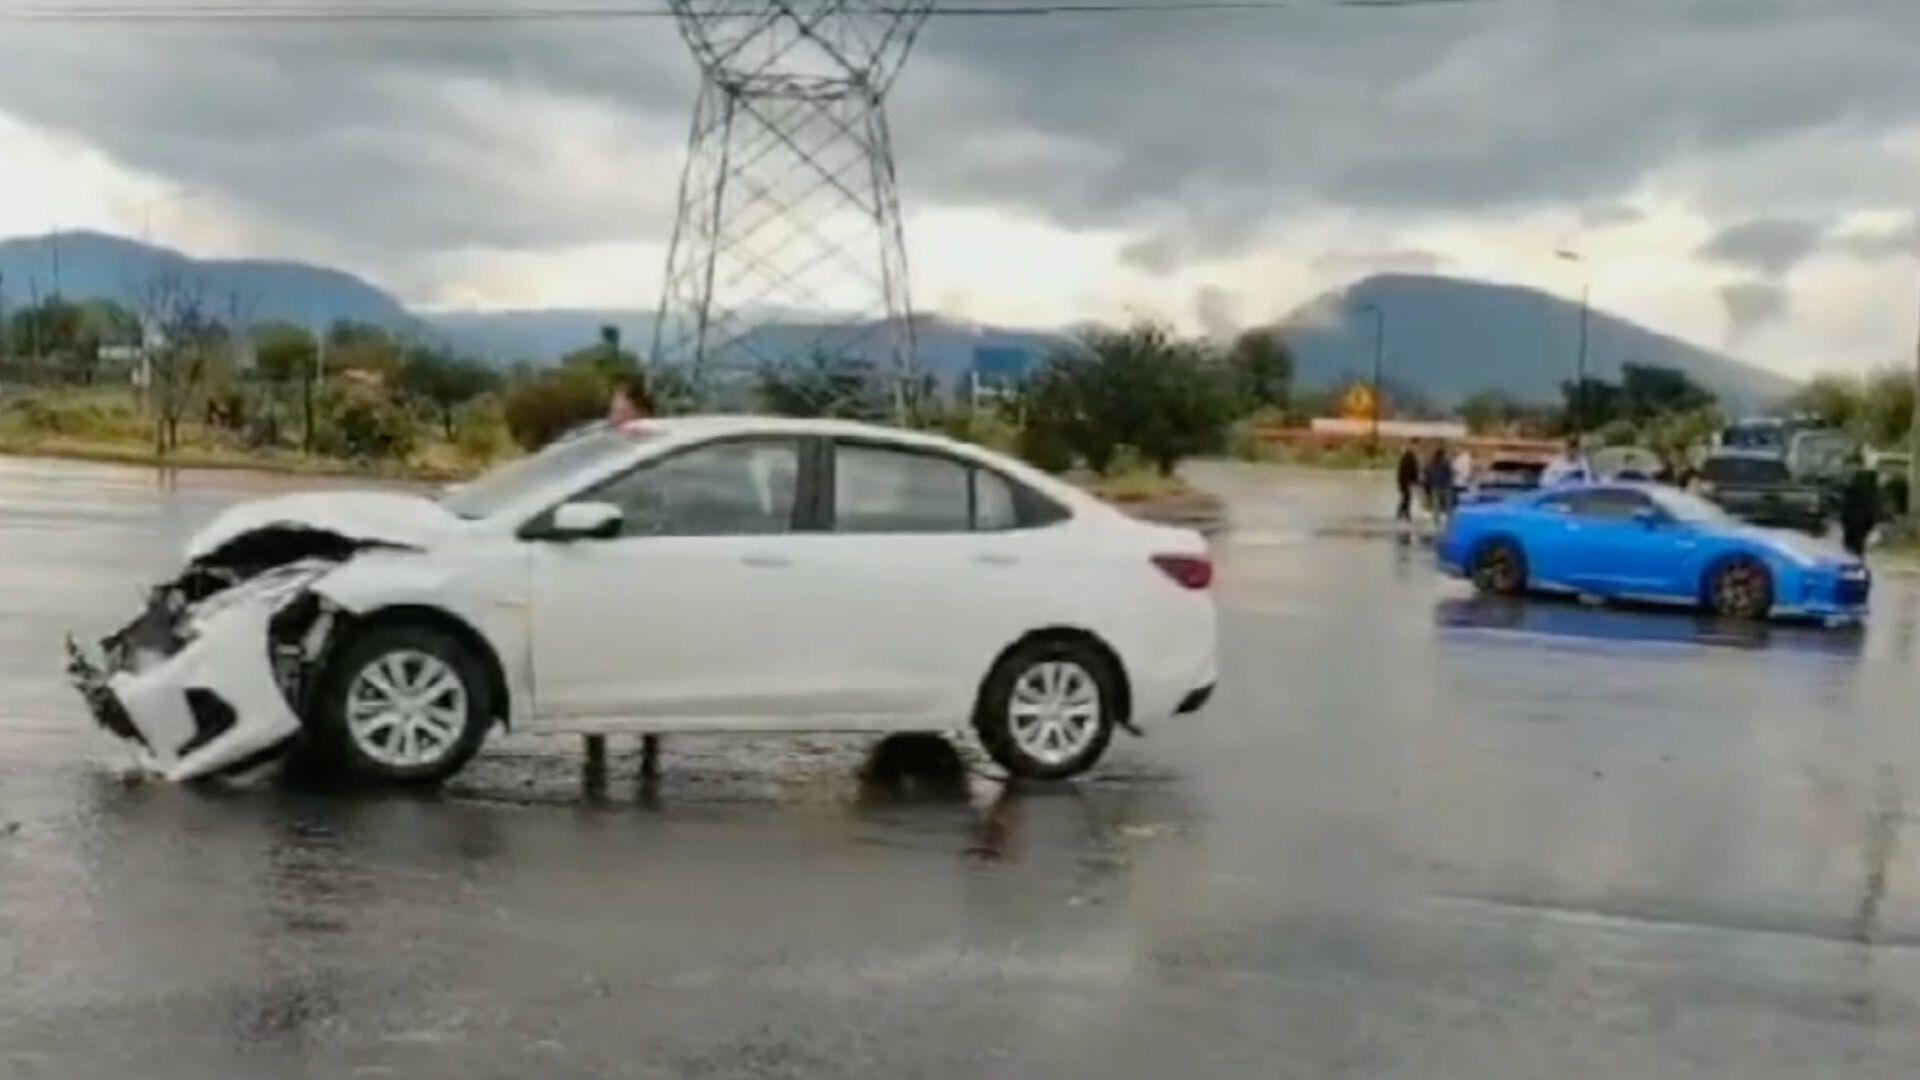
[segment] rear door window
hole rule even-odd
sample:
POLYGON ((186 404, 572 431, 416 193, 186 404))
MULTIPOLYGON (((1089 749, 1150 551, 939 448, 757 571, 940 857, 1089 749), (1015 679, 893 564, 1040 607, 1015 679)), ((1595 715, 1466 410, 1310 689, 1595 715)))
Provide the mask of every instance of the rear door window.
POLYGON ((966 532, 972 529, 970 468, 955 459, 936 454, 844 443, 837 445, 834 457, 834 526, 836 531, 854 533, 921 533, 966 532))
POLYGON ((852 442, 836 442, 832 460, 832 526, 835 531, 851 533, 937 533, 1028 529, 1056 523, 1071 516, 1063 506, 996 470, 935 451, 852 442))

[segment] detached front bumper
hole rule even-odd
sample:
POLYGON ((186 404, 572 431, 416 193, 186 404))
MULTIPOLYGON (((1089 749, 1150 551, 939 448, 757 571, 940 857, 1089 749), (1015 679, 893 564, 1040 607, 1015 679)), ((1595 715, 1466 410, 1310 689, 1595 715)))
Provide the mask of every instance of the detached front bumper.
POLYGON ((183 636, 134 642, 135 628, 154 617, 153 611, 104 643, 105 655, 68 642, 70 675, 98 721, 109 731, 138 745, 145 763, 171 781, 188 780, 254 762, 284 747, 302 726, 275 674, 270 624, 290 594, 284 581, 253 588, 240 586, 214 610, 196 616, 183 636))

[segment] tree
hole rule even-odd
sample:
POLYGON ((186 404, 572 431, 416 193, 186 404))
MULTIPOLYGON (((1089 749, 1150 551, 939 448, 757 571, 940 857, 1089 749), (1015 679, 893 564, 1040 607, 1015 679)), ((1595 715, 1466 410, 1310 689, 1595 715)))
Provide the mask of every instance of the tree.
POLYGON ((1219 446, 1234 403, 1228 370, 1204 343, 1175 339, 1165 327, 1145 322, 1128 330, 1094 329, 1083 335, 1080 348, 1058 351, 1030 382, 1022 401, 1030 432, 1023 442, 1056 463, 1061 448, 1069 448, 1097 471, 1105 472, 1123 444, 1139 451, 1163 473, 1170 474, 1182 458, 1219 446))
POLYGON ((1498 390, 1483 390, 1467 397, 1458 408, 1460 416, 1473 434, 1502 433, 1511 427, 1523 413, 1524 407, 1508 395, 1498 390))
POLYGON ((1817 375, 1789 396, 1785 403, 1786 409, 1795 414, 1810 416, 1827 426, 1850 429, 1865 408, 1865 388, 1858 378, 1847 375, 1828 373, 1817 375))
POLYGON ((143 287, 141 300, 142 318, 149 331, 147 373, 148 389, 155 413, 155 453, 163 457, 177 447, 179 421, 202 382, 212 351, 223 346, 227 330, 208 314, 204 282, 172 267, 157 272, 143 287))
POLYGON ((755 390, 761 407, 776 415, 798 417, 825 417, 879 421, 887 416, 890 406, 885 386, 871 363, 849 356, 818 350, 799 362, 763 365, 758 371, 755 390))
POLYGON ((1622 365, 1620 391, 1621 410, 1626 418, 1639 423, 1666 413, 1689 412, 1705 408, 1716 400, 1713 394, 1693 381, 1686 373, 1676 368, 1629 362, 1622 365))
POLYGON ((1285 409, 1288 403, 1295 366, 1294 358, 1283 337, 1271 329, 1255 329, 1242 333, 1227 352, 1227 362, 1232 374, 1239 410, 1247 414, 1262 408, 1285 409))
POLYGON ((536 450, 569 430, 607 415, 613 385, 603 373, 588 365, 564 366, 535 372, 516 380, 506 389, 502 412, 510 435, 523 449, 536 450))
POLYGON ((610 324, 600 326, 598 341, 562 356, 561 365, 568 367, 589 367, 599 372, 611 382, 625 384, 633 392, 644 386, 643 365, 636 354, 621 347, 621 335, 618 327, 610 324))
POLYGON ((1859 417, 1858 437, 1870 445, 1881 447, 1903 446, 1908 438, 1915 402, 1914 378, 1912 372, 1902 366, 1891 366, 1876 370, 1867 376, 1864 404, 1859 417))
POLYGON ((455 410, 461 405, 499 386, 499 376, 492 368, 476 361, 460 358, 432 348, 421 346, 411 350, 399 373, 398 384, 402 391, 431 407, 440 418, 446 439, 453 440, 455 410))
POLYGON ((1724 426, 1723 418, 1717 407, 1709 406, 1691 411, 1665 413, 1653 418, 1641 427, 1640 441, 1671 465, 1681 463, 1692 448, 1707 444, 1724 426))
POLYGON ((277 443, 279 436, 278 406, 287 388, 298 385, 302 388, 303 418, 303 445, 311 449, 314 420, 311 387, 318 375, 319 353, 318 341, 307 328, 286 322, 269 322, 256 325, 251 332, 254 345, 256 375, 266 385, 265 440, 277 443))
POLYGON ((323 361, 326 369, 320 375, 353 371, 364 372, 384 382, 390 382, 397 377, 404 360, 404 351, 400 342, 386 328, 373 324, 339 319, 327 329, 323 361))
POLYGON ((1577 381, 1570 380, 1562 383, 1563 406, 1563 426, 1567 432, 1577 433, 1593 431, 1622 415, 1622 394, 1619 386, 1591 376, 1577 381))

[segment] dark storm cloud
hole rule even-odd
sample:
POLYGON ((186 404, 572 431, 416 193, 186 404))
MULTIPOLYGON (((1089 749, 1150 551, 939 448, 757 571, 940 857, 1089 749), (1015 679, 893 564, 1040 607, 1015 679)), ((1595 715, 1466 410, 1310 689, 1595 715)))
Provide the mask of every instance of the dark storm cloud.
POLYGON ((1780 278, 1818 249, 1828 228, 1820 221, 1797 219, 1756 219, 1725 228, 1702 246, 1697 253, 1703 257, 1729 265, 1751 270, 1770 278, 1780 278))
POLYGON ((1728 343, 1735 344, 1762 325, 1782 317, 1788 309, 1789 295, 1782 286, 1767 281, 1749 281, 1723 286, 1719 291, 1728 319, 1728 343))
MULTIPOLYGON (((1330 206, 1387 224, 1428 215, 1616 205, 1642 180, 1678 169, 1683 190, 1714 192, 1713 217, 1812 216, 1808 203, 1891 197, 1912 185, 1886 132, 1920 118, 1919 5, 1873 0, 1836 5, 1759 0, 1739 5, 1541 2, 1478 4, 933 21, 897 86, 891 114, 908 206, 957 202, 1004 206, 1072 227, 1124 228, 1166 238, 1131 253, 1148 269, 1259 246, 1273 227, 1330 206), (1822 152, 1767 153, 1816 132, 1822 152)), ((696 75, 682 41, 664 19, 564 23, 203 26, 0 24, 0 111, 88 141, 124 163, 223 196, 265 217, 376 258, 437 248, 665 237, 696 75)))

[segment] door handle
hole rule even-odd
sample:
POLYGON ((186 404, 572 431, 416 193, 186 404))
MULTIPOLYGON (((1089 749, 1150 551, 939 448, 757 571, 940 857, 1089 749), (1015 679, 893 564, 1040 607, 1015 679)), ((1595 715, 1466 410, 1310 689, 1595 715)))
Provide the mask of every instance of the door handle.
POLYGON ((1015 556, 998 553, 978 553, 973 556, 973 561, 983 565, 1004 567, 1017 565, 1018 560, 1015 556))
POLYGON ((771 555, 746 555, 741 558, 741 562, 744 566, 759 568, 785 568, 792 566, 792 560, 783 556, 771 555))

